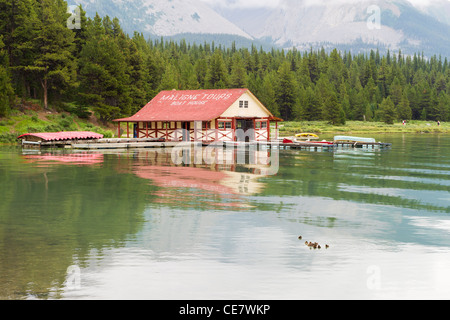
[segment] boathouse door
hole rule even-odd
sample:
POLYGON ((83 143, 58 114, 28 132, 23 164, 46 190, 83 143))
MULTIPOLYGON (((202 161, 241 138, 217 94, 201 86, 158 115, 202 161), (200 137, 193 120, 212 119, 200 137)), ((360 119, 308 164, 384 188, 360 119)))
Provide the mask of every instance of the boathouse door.
POLYGON ((182 123, 183 135, 183 141, 185 142, 189 142, 190 140, 190 128, 191 130, 190 122, 184 122, 182 123))
MULTIPOLYGON (((249 120, 250 119, 237 119, 236 122, 236 129, 239 130, 239 129, 243 130, 243 131, 245 135, 245 142, 249 142, 250 141, 255 140, 254 131, 254 123, 253 119, 249 120)), ((238 135, 236 140, 241 140, 242 142, 243 138, 239 139, 238 135)))

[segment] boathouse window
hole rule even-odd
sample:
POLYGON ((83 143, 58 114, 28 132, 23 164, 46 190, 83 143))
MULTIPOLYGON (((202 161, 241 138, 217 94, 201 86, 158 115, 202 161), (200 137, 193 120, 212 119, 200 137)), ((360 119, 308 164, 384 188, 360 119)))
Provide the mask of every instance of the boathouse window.
POLYGON ((170 129, 170 122, 164 122, 163 125, 163 129, 170 129))
POLYGON ((209 122, 202 122, 202 128, 203 130, 207 130, 211 129, 211 123, 209 122))
POLYGON ((241 100, 239 103, 239 107, 242 108, 248 108, 249 103, 250 102, 241 100))
POLYGON ((255 125, 255 129, 267 129, 267 122, 265 121, 256 121, 255 125))
POLYGON ((232 123, 228 121, 229 122, 224 122, 220 121, 219 123, 218 121, 218 129, 223 130, 227 130, 232 128, 232 123))

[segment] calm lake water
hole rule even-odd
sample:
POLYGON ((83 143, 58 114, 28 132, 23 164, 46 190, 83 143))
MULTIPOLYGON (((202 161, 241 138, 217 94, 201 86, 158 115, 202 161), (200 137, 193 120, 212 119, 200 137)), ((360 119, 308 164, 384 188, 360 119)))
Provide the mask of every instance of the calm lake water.
POLYGON ((264 166, 225 164, 174 165, 170 153, 160 150, 87 152, 64 151, 24 151, 16 147, 0 147, 0 299, 282 299, 293 300, 316 299, 450 299, 450 135, 380 135, 377 140, 394 143, 391 150, 356 149, 322 152, 279 150, 279 171, 274 175, 265 175, 264 166), (305 245, 305 241, 318 242, 322 248, 314 250, 305 245))

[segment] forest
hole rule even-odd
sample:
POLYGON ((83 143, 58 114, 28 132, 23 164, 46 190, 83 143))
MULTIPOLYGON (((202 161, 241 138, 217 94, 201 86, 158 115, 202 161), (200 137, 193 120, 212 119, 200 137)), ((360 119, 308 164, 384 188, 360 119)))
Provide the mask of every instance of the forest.
POLYGON ((66 0, 0 0, 0 117, 5 117, 24 99, 39 99, 44 109, 57 106, 80 117, 88 117, 93 113, 105 123, 114 119, 132 115, 162 90, 181 90, 235 88, 248 88, 275 115, 287 121, 324 120, 333 125, 343 124, 348 120, 382 121, 389 123, 404 120, 448 121, 450 114, 450 67, 447 57, 436 56, 426 57, 421 53, 405 56, 400 50, 381 53, 377 50, 363 53, 317 50, 298 51, 294 48, 287 50, 275 48, 268 50, 256 46, 239 48, 234 42, 230 47, 216 46, 213 42, 193 43, 155 38, 145 39, 143 35, 136 32, 132 35, 124 33, 117 18, 95 16, 89 19, 82 7, 78 8, 76 17, 80 25, 74 27, 73 13, 68 13, 66 0))

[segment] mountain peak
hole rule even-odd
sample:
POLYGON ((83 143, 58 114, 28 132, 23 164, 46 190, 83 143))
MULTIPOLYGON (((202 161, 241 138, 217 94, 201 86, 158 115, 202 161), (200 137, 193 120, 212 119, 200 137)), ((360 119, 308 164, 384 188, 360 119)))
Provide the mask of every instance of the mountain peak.
POLYGON ((199 0, 112 0, 108 1, 98 0, 68 0, 69 5, 81 4, 88 15, 92 17, 97 12, 102 16, 118 17, 125 31, 132 34, 134 31, 143 32, 144 34, 160 36, 172 36, 185 33, 200 34, 222 34, 233 35, 251 39, 251 36, 213 10, 203 2, 199 0))

